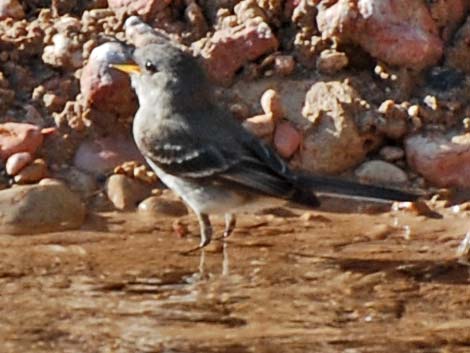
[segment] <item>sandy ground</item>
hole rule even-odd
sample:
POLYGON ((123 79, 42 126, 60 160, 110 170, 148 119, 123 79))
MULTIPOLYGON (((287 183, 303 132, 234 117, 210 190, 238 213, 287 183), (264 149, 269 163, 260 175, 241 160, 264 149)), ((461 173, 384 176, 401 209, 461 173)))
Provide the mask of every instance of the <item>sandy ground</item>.
MULTIPOLYGON (((431 219, 402 212, 390 212, 377 215, 316 212, 307 217, 297 210, 286 209, 267 215, 242 217, 236 233, 224 244, 219 241, 202 253, 181 254, 198 243, 197 225, 193 216, 182 218, 191 231, 186 238, 178 238, 172 231, 172 218, 149 219, 133 214, 108 213, 90 216, 85 230, 18 237, 0 236, 0 349, 1 353, 78 352, 337 352, 351 353, 368 352, 470 352, 470 268, 455 261, 455 250, 469 226, 468 211, 455 213, 450 209, 442 209, 443 219, 431 219)), ((216 230, 221 230, 223 220, 215 220, 216 230)))

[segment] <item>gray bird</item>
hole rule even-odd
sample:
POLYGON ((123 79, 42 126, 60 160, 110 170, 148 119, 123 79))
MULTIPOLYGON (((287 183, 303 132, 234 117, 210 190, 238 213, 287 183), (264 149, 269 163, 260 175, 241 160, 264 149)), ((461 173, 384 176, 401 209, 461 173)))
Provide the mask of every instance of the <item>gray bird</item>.
POLYGON ((320 204, 314 192, 323 192, 380 199, 403 201, 414 200, 416 195, 400 191, 350 182, 334 178, 300 174, 293 172, 283 160, 267 145, 242 127, 212 96, 215 87, 209 82, 201 65, 194 57, 170 43, 148 44, 133 51, 133 63, 111 65, 117 69, 129 73, 140 104, 133 123, 133 134, 138 148, 160 179, 183 199, 195 213, 199 221, 201 236, 200 248, 210 243, 212 231, 209 214, 225 214, 224 238, 229 236, 235 228, 236 220, 235 214, 275 206, 281 201, 289 201, 306 207, 315 207, 320 204))

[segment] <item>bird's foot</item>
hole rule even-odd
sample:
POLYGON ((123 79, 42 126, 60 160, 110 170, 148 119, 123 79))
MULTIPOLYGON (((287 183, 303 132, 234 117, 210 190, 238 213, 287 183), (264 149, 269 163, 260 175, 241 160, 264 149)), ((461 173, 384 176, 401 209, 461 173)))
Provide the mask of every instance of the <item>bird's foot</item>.
POLYGON ((236 226, 236 217, 234 214, 230 213, 226 213, 225 216, 225 227, 223 235, 224 239, 225 238, 229 237, 233 232, 236 226))

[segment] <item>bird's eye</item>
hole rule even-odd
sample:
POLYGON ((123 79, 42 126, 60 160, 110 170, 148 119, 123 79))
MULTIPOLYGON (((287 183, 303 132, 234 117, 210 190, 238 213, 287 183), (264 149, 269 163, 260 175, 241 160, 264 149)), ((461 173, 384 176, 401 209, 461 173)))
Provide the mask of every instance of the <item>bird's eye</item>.
POLYGON ((149 60, 148 59, 145 63, 145 68, 148 72, 153 73, 157 72, 158 71, 156 66, 149 60))

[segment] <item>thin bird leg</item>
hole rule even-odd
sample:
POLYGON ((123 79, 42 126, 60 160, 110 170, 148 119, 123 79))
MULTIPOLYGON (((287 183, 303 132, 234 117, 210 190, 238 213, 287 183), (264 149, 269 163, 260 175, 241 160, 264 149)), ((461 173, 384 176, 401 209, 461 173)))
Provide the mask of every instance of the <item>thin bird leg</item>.
POLYGON ((234 230, 236 226, 236 216, 232 213, 226 213, 225 216, 225 227, 223 237, 226 238, 230 236, 234 230))
POLYGON ((209 244, 211 242, 212 234, 212 228, 209 217, 207 214, 202 213, 197 215, 200 227, 200 233, 201 241, 199 247, 202 248, 209 244))
POLYGON ((204 251, 204 247, 208 245, 211 241, 212 235, 212 228, 209 217, 207 214, 196 214, 199 222, 200 228, 200 234, 201 240, 199 246, 186 251, 181 252, 180 254, 183 255, 188 255, 193 253, 196 251, 200 250, 204 251))

